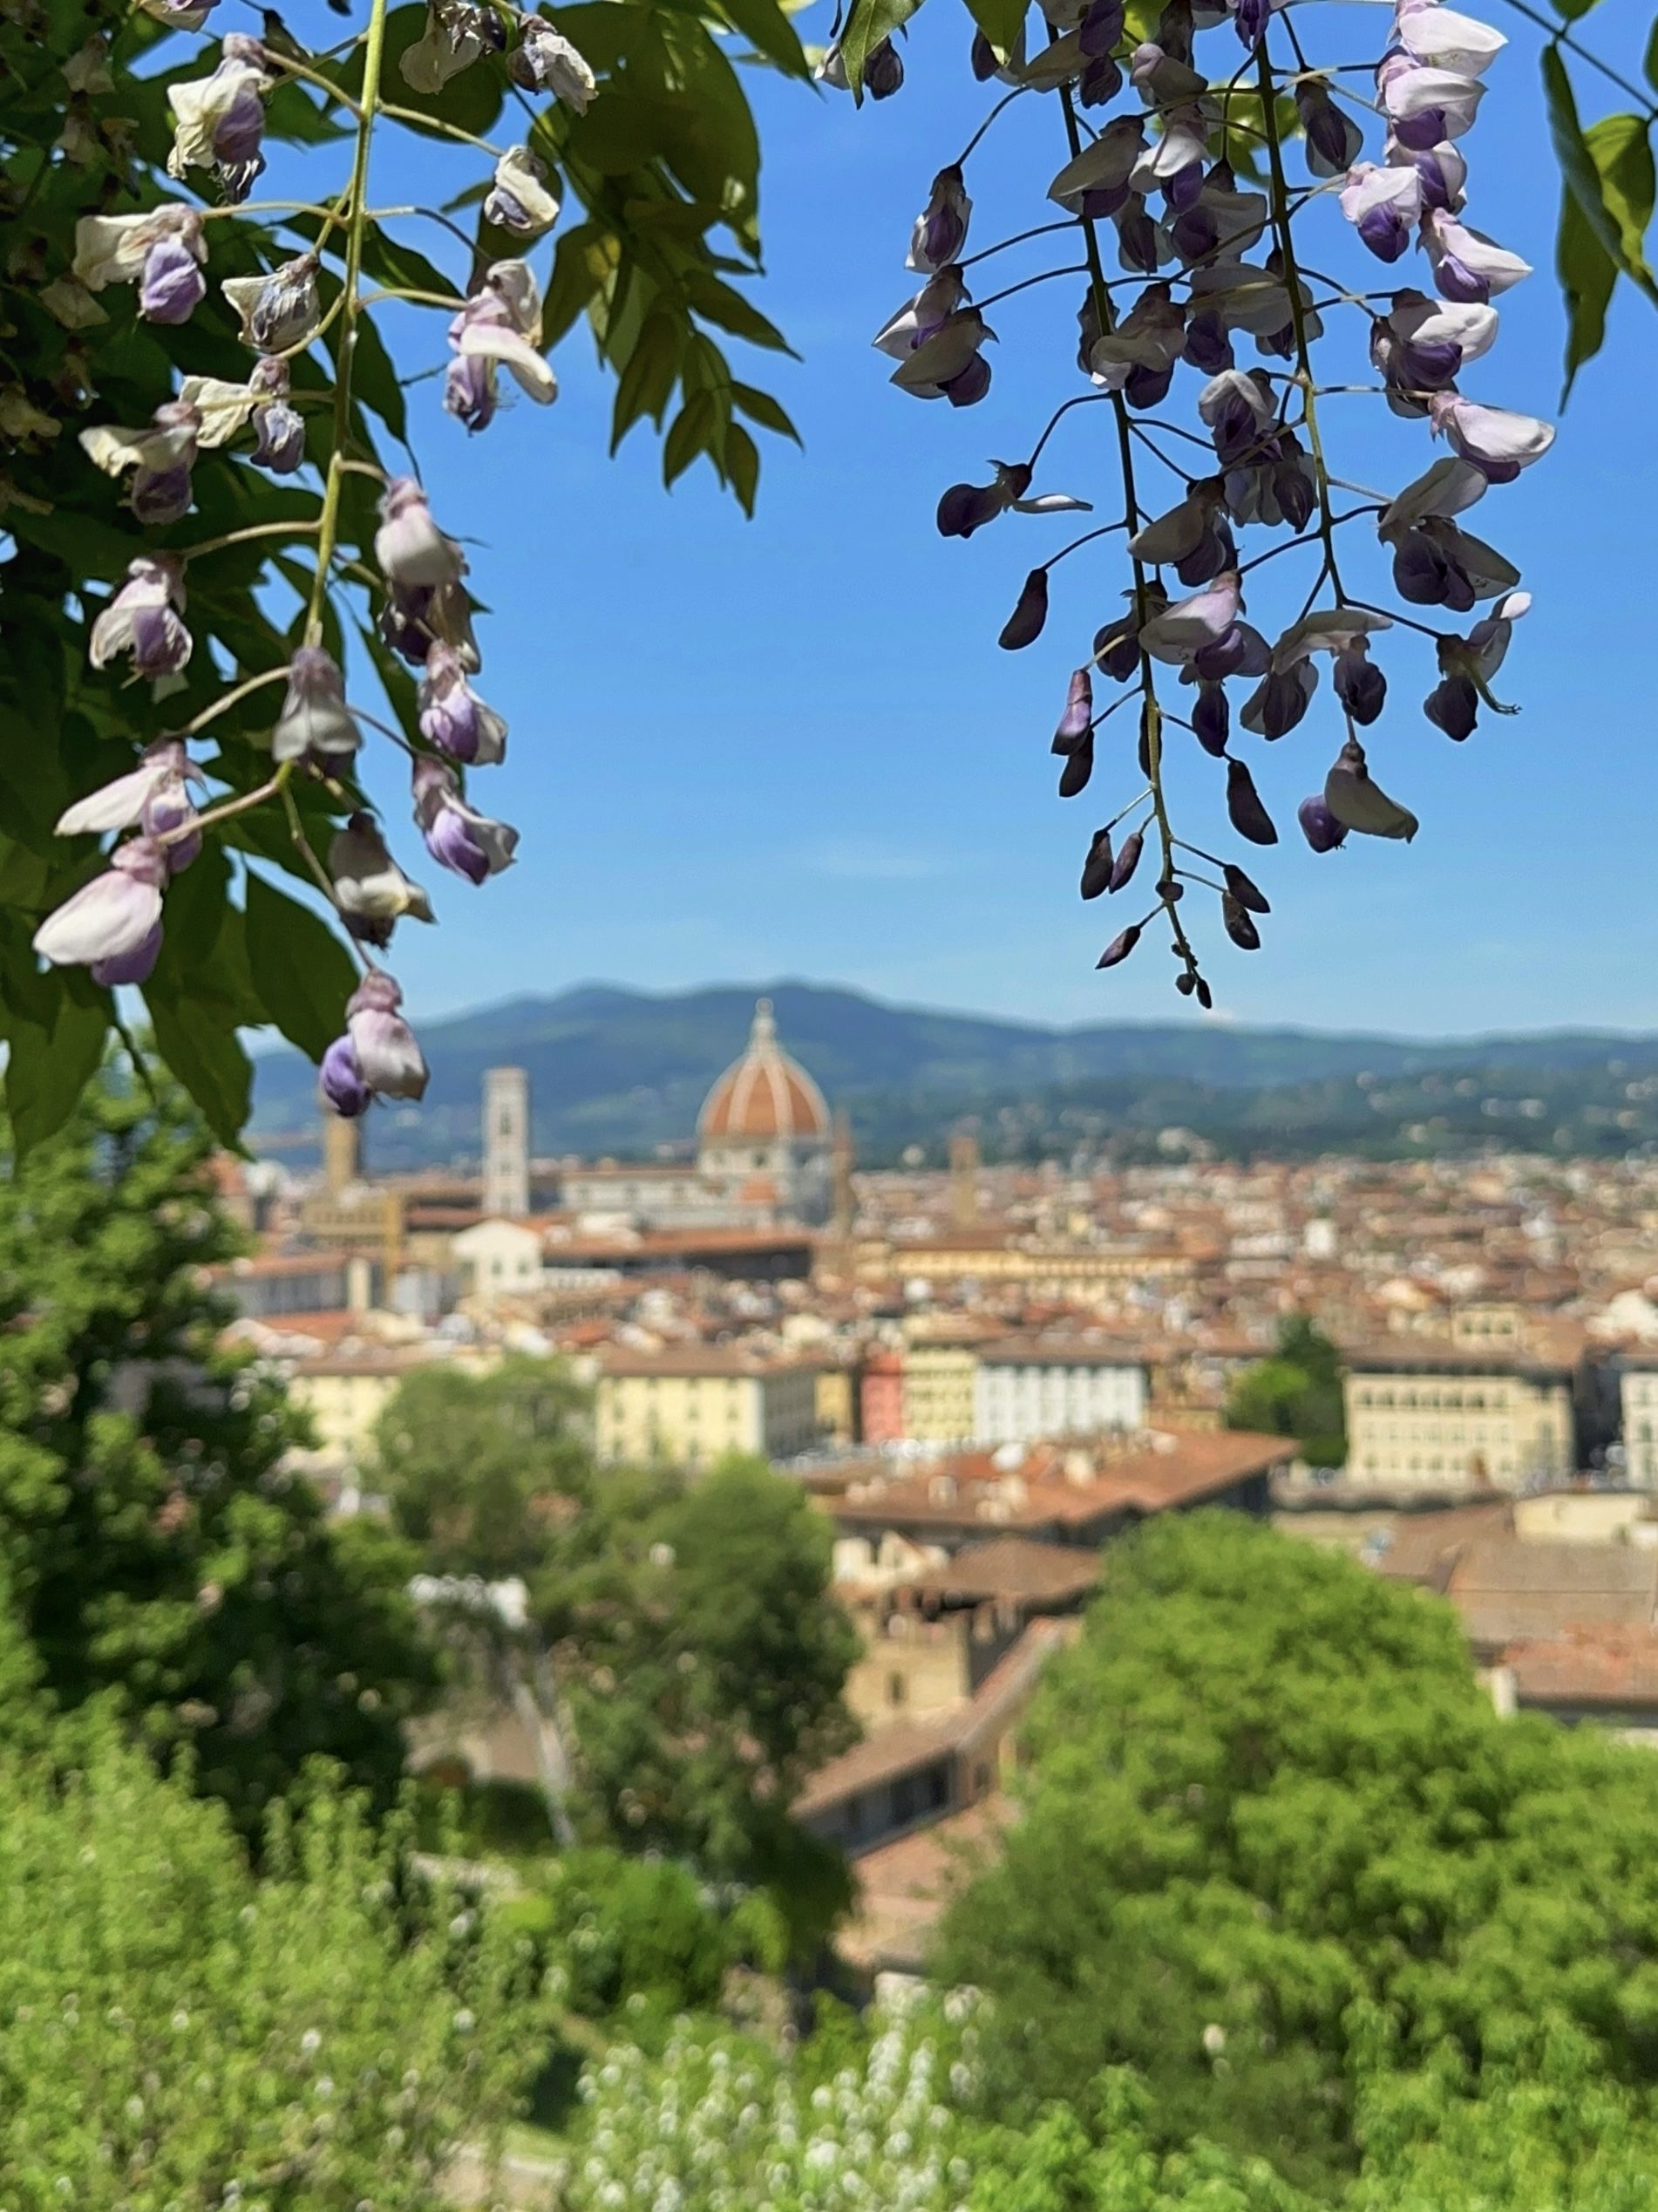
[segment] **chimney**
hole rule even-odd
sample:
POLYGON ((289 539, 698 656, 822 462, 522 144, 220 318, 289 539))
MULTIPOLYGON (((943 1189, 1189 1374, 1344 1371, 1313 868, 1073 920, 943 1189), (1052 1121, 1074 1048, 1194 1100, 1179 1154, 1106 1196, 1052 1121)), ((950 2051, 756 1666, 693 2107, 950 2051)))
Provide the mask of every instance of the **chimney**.
POLYGON ((483 1212, 490 1218, 522 1219, 529 1214, 528 1146, 529 1142, 529 1080, 527 1070, 516 1067, 496 1067, 485 1071, 483 1099, 483 1212))

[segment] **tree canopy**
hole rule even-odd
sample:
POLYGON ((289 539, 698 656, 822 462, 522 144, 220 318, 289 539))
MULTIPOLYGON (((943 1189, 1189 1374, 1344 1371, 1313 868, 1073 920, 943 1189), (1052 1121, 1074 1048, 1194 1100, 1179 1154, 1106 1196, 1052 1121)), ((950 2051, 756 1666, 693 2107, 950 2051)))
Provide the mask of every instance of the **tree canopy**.
POLYGON ((270 1800, 294 1789, 310 1758, 326 1755, 386 1803, 402 1771, 401 1724, 434 1687, 435 1664, 404 1589, 412 1557, 391 1532, 365 1521, 330 1528, 320 1499, 285 1460, 309 1436, 276 1381, 219 1341, 231 1309, 207 1287, 203 1271, 238 1249, 236 1233, 214 1198, 207 1135, 169 1085, 157 1099, 108 1079, 85 1092, 65 1126, 0 1177, 0 1562, 46 1691, 65 1707, 111 1692, 160 1759, 187 1749, 196 1787, 222 1799, 246 1831, 257 1834, 270 1800))
POLYGON ((1335 1344, 1306 1316, 1295 1315, 1281 1323, 1274 1355, 1247 1369, 1229 1389, 1226 1406, 1227 1425, 1233 1429, 1296 1437, 1310 1466, 1332 1468, 1345 1464, 1347 1450, 1340 1355, 1335 1344))
MULTIPOLYGON (((1211 1514, 1152 1524, 1112 1552, 1084 1638, 1050 1670, 1031 1719, 1034 1759, 1024 1812, 1002 1860, 966 1893, 947 1933, 945 1969, 990 1991, 985 2071, 997 2109, 1028 2119, 1048 2097, 1087 2112, 1094 2082, 1114 2065, 1138 2070, 1166 2141, 1202 2137, 1270 2161, 1290 2181, 1331 2191, 1356 2171, 1369 2134, 1402 2138, 1400 2078, 1418 2077, 1427 2106, 1503 2095, 1509 2112, 1552 2103, 1570 2120, 1559 2055, 1645 2116, 1655 2054, 1653 1993, 1658 1987, 1658 1885, 1647 1842, 1658 1819, 1658 1766, 1617 1745, 1532 1717, 1500 1721, 1475 1680, 1451 1609, 1263 1528, 1211 1514)), ((1492 2147, 1503 2131, 1491 2110, 1466 2129, 1492 2147)))

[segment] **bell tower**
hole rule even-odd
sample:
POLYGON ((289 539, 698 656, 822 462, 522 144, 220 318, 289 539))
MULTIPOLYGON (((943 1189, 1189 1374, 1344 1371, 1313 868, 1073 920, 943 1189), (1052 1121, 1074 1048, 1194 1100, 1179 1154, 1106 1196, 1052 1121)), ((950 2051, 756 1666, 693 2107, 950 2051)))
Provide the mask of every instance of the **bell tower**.
POLYGON ((522 1219, 529 1214, 529 1078, 526 1069, 502 1065, 485 1071, 483 1100, 483 1170, 482 1202, 484 1214, 489 1218, 522 1219))

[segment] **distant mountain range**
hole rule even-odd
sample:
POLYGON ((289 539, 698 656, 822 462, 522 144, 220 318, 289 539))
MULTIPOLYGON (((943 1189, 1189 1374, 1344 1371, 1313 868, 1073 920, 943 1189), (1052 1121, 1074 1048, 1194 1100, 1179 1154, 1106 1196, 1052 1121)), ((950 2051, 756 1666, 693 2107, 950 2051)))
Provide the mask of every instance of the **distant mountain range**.
MULTIPOLYGON (((1159 1133, 1181 1127, 1228 1154, 1417 1153, 1495 1142, 1559 1153, 1614 1153, 1658 1141, 1658 1038, 1580 1031, 1436 1041, 1195 1023, 1099 1024, 1068 1028, 892 1005, 851 990, 786 981, 656 995, 604 985, 583 986, 549 998, 523 997, 421 1026, 433 1079, 423 1105, 376 1114, 370 1142, 380 1167, 447 1162, 477 1154, 482 1072, 506 1061, 531 1073, 535 1151, 635 1156, 691 1140, 697 1109, 717 1074, 744 1049, 757 997, 773 999, 781 1042, 851 1114, 860 1159, 875 1161, 918 1144, 937 1159, 952 1126, 973 1118, 988 1157, 1043 1157, 1104 1146, 1121 1159, 1156 1150, 1159 1133)), ((314 1070, 286 1051, 257 1060, 254 1138, 298 1160, 316 1118, 314 1070)))

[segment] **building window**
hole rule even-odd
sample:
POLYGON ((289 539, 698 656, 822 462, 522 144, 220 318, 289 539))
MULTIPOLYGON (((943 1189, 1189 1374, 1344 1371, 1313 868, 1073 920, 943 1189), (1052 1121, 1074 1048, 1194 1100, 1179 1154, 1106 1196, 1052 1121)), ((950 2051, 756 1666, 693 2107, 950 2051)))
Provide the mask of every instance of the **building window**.
POLYGON ((894 1671, 888 1675, 887 1687, 889 1705, 895 1707, 906 1703, 907 1688, 907 1680, 902 1672, 894 1671))

